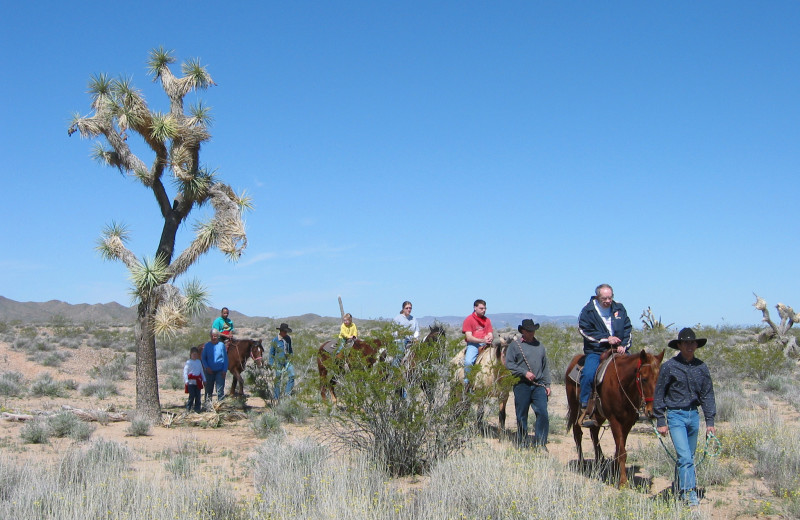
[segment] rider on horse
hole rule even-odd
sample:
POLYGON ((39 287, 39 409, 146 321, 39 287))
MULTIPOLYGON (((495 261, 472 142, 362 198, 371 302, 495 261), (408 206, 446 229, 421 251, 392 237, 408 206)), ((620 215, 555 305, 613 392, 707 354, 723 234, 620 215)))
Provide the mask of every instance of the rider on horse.
POLYGON ((581 311, 579 319, 579 331, 583 338, 585 359, 580 382, 580 405, 581 409, 579 419, 584 427, 595 427, 599 425, 593 417, 595 406, 592 397, 593 384, 601 356, 606 350, 612 349, 617 353, 623 354, 628 351, 631 345, 631 337, 632 325, 625 308, 622 304, 613 300, 613 290, 609 284, 600 284, 595 291, 596 295, 591 298, 581 311))

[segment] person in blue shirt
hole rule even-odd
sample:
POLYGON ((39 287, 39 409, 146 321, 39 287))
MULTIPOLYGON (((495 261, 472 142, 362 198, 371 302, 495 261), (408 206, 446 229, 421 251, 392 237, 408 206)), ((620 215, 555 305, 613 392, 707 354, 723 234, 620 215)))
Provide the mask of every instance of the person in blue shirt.
POLYGON ((293 354, 292 345, 292 340, 288 333, 293 331, 286 323, 281 323, 277 329, 279 333, 271 342, 268 361, 275 371, 275 380, 274 397, 277 401, 282 395, 287 396, 291 394, 295 380, 295 370, 290 360, 291 355, 293 354))
POLYGON ((216 386, 218 399, 220 402, 224 397, 224 393, 225 381, 228 368, 228 359, 226 346, 220 338, 220 332, 216 329, 212 329, 210 335, 210 341, 205 344, 201 356, 201 362, 206 375, 207 382, 205 396, 206 403, 210 403, 212 397, 214 385, 216 386))

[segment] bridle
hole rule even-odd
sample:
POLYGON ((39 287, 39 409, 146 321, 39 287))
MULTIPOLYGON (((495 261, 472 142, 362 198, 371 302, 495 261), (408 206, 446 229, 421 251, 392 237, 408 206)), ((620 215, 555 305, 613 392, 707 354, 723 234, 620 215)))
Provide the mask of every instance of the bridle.
POLYGON ((627 393, 620 378, 615 356, 613 359, 616 373, 620 389, 623 394, 631 406, 641 414, 645 414, 647 403, 651 403, 654 401, 654 397, 645 397, 641 380, 641 369, 644 367, 651 366, 653 363, 644 363, 643 365, 641 358, 638 359, 635 377, 635 382, 640 398, 640 405, 636 406, 633 401, 627 393))

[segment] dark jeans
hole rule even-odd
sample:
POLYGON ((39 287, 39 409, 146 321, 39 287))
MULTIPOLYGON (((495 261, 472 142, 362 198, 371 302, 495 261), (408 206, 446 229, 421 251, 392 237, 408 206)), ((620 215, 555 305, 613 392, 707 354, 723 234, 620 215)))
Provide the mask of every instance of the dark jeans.
POLYGON ((517 421, 517 442, 523 442, 527 439, 528 429, 528 418, 529 408, 532 407, 534 411, 536 419, 534 428, 535 434, 534 444, 543 446, 547 444, 549 429, 549 417, 547 409, 547 398, 546 389, 542 386, 523 383, 519 383, 513 387, 514 394, 516 415, 517 421))
POLYGON ((206 379, 205 396, 207 400, 210 400, 214 390, 214 386, 216 385, 218 400, 222 400, 224 396, 224 392, 225 380, 227 371, 221 370, 223 371, 218 371, 206 372, 206 379))
POLYGON ((189 411, 193 409, 199 413, 201 410, 201 392, 197 385, 188 385, 188 395, 189 395, 186 406, 186 410, 189 411))

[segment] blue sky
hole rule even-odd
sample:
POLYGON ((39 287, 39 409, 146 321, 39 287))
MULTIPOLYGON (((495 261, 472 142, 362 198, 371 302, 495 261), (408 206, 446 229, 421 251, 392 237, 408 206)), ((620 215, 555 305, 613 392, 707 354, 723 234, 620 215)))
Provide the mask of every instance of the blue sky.
MULTIPOLYGON (((166 108, 165 96, 144 70, 149 50, 160 45, 174 50, 178 61, 199 57, 218 85, 196 96, 214 109, 213 139, 202 150, 202 160, 237 190, 250 192, 257 208, 247 216, 249 247, 239 264, 229 264, 219 252, 210 253, 188 272, 209 287, 212 303, 255 316, 338 315, 337 294, 357 318, 394 316, 403 300, 412 300, 416 315, 467 315, 475 298, 487 299, 489 311, 576 316, 599 282, 609 282, 634 319, 648 306, 675 326, 759 323, 752 293, 800 308, 800 279, 793 270, 798 257, 796 172, 800 166, 800 2, 261 2, 132 2, 19 3, 0 20, 3 60, 0 144, 7 230, 0 256, 0 295, 16 300, 130 304, 124 265, 102 261, 93 248, 103 226, 116 219, 129 225, 135 254, 152 256, 162 227, 153 195, 134 181, 89 160, 91 143, 66 134, 70 114, 90 112, 86 85, 91 73, 131 76, 153 108, 166 108)), ((183 227, 179 247, 188 244, 192 226, 183 227)))

